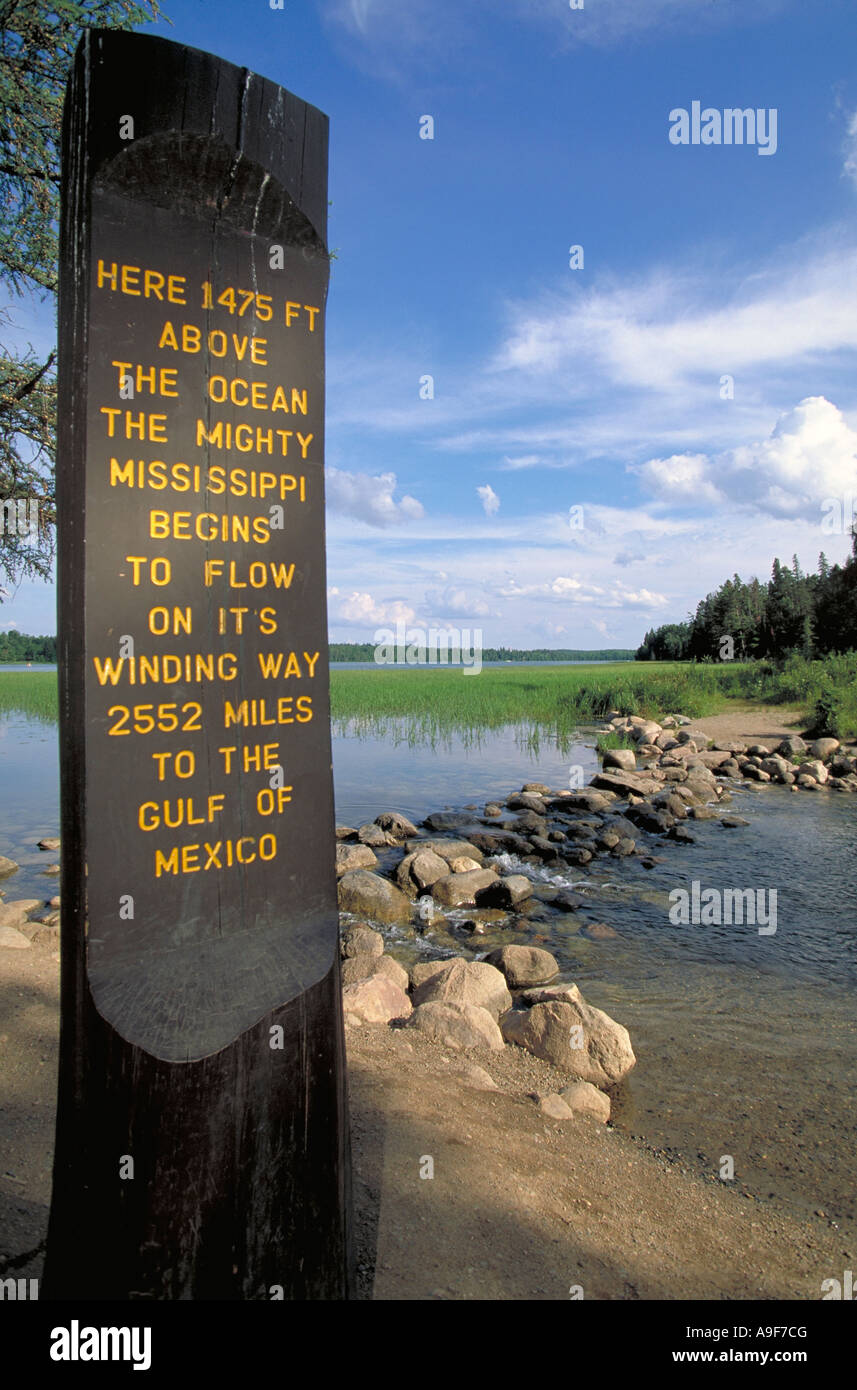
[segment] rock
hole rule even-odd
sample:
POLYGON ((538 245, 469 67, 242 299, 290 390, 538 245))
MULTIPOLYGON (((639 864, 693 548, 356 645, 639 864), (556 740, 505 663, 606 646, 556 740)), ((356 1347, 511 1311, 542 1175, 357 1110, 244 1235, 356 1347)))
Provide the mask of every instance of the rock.
POLYGON ((45 837, 38 842, 38 849, 45 851, 57 851, 60 849, 61 841, 59 837, 45 837))
POLYGON ((763 757, 770 756, 771 750, 768 746, 760 744, 751 744, 747 750, 748 754, 752 756, 763 757))
POLYGON ((435 1001, 472 1005, 487 1010, 495 1020, 513 1006, 503 973, 486 962, 465 960, 458 957, 448 961, 415 967, 412 973, 414 1006, 435 1001))
POLYGON ((771 781, 771 777, 769 773, 758 767, 751 765, 747 765, 742 769, 743 775, 751 780, 767 783, 771 781))
POLYGON ((467 1049, 485 1046, 494 1051, 502 1051, 504 1046, 503 1038, 497 1023, 486 1009, 472 1005, 433 1000, 418 1006, 414 1011, 408 1024, 443 1045, 458 1049, 467 1049))
POLYGON ((385 812, 376 817, 375 824, 399 841, 418 835, 418 829, 409 819, 399 812, 385 812))
POLYGON ((639 743, 649 743, 663 731, 661 725, 651 720, 640 719, 635 716, 635 722, 630 732, 633 739, 639 743))
POLYGON ((413 1011, 411 1002, 404 990, 383 974, 378 974, 343 988, 342 993, 343 1012, 346 1016, 351 1015, 362 1023, 375 1024, 386 1024, 395 1019, 410 1017, 413 1011))
POLYGON ((14 927, 9 925, 0 925, 0 948, 4 947, 12 949, 27 949, 31 947, 31 941, 14 927))
POLYGON ((800 772, 797 777, 797 786, 805 790, 809 790, 817 792, 821 790, 821 784, 813 777, 807 774, 800 772))
POLYGON ((796 735, 790 735, 783 739, 779 744, 776 751, 784 756, 789 757, 795 753, 805 753, 807 750, 807 745, 803 739, 796 735))
POLYGON ((636 1062, 627 1030, 600 1010, 593 1008, 581 998, 577 1001, 538 1003, 527 1011, 511 1011, 502 1019, 502 1032, 506 1041, 524 1047, 534 1055, 596 1086, 603 1087, 617 1084, 632 1069, 636 1062))
POLYGON ((60 908, 61 904, 61 900, 60 896, 55 896, 50 899, 49 904, 50 907, 56 909, 60 908))
POLYGON ((484 1068, 475 1063, 467 1061, 463 1061, 455 1067, 455 1074, 459 1076, 465 1085, 474 1089, 496 1091, 500 1090, 497 1084, 484 1068))
POLYGON ((361 915, 383 923, 406 922, 410 920, 410 903, 406 896, 394 885, 378 875, 365 870, 356 870, 345 873, 339 881, 338 890, 339 910, 361 915))
POLYGON ((484 814, 486 818, 497 818, 503 816, 503 807, 499 804, 495 802, 488 802, 484 808, 484 814))
POLYGON ((697 753, 694 761, 695 765, 700 765, 710 768, 719 768, 731 758, 731 753, 727 750, 704 750, 697 753))
POLYGON ((11 859, 4 856, 0 855, 0 877, 4 877, 16 871, 19 867, 17 863, 11 859))
POLYGON ((539 1099, 538 1107, 541 1112, 550 1118, 557 1120, 568 1120, 574 1118, 573 1112, 559 1094, 550 1094, 539 1099))
POLYGON ((772 755, 772 756, 762 760, 761 766, 762 770, 768 773, 772 779, 782 780, 786 775, 794 770, 794 765, 790 763, 784 758, 778 755, 772 755))
POLYGON ((717 812, 712 808, 698 805, 690 808, 689 813, 690 817, 696 820, 709 820, 717 818, 717 812))
POLYGON ((574 811, 585 811, 591 814, 606 811, 616 797, 616 793, 612 791, 600 791, 588 789, 577 792, 569 792, 566 796, 552 800, 549 804, 549 809, 553 810, 574 811))
POLYGON ((657 810, 647 803, 642 803, 629 808, 627 819, 637 827, 653 834, 663 834, 669 831, 675 823, 674 817, 665 810, 657 810))
POLYGON ((825 761, 831 757, 833 753, 837 752, 841 745, 839 740, 831 737, 822 737, 813 741, 809 746, 809 751, 812 758, 825 761))
POLYGON ((524 990, 518 999, 529 1008, 536 1004, 555 1001, 564 1002, 580 1002, 582 998, 577 984, 563 984, 562 983, 524 990))
POLYGON ((619 840, 618 844, 614 846, 610 852, 612 857, 617 858, 627 857, 635 852, 636 846, 636 841, 632 838, 626 837, 619 840))
POLYGON ((716 741, 713 748, 718 751, 724 751, 731 754, 748 752, 747 745, 739 741, 716 741))
POLYGON ((473 824, 473 818, 471 814, 458 812, 438 812, 430 815, 423 820, 423 825, 434 831, 443 831, 457 829, 473 824))
POLYGON ((343 988, 380 974, 385 976, 400 988, 404 993, 408 992, 409 982, 408 971, 390 956, 364 952, 343 961, 341 969, 341 979, 343 988))
POLYGON ((578 1081, 559 1091, 559 1097, 573 1113, 589 1114, 599 1121, 606 1123, 610 1120, 611 1106, 610 1098, 587 1081, 578 1081))
POLYGON ((602 771, 593 778, 592 786, 613 791, 619 795, 625 797, 630 793, 642 797, 655 793, 660 789, 660 783, 654 778, 640 773, 622 772, 617 771, 607 772, 602 771))
POLYGON ((364 925, 355 925, 348 928, 342 933, 340 943, 340 954, 343 959, 352 958, 368 953, 373 956, 381 956, 384 951, 384 943, 383 936, 378 932, 364 925))
POLYGON ((432 885, 431 892, 435 900, 446 907, 454 907, 464 905, 476 906, 476 894, 496 881, 496 875, 493 870, 483 868, 460 874, 452 873, 440 878, 432 885))
POLYGON ((61 870, 61 866, 58 864, 48 865, 42 872, 45 876, 56 876, 60 874, 61 870))
POLYGON ((800 774, 804 776, 810 776, 817 782, 823 785, 828 781, 829 777, 828 770, 821 758, 818 757, 814 759, 805 761, 800 764, 800 774))
POLYGON ((354 840, 357 836, 357 829, 343 825, 337 825, 335 828, 335 834, 337 841, 354 840))
POLYGON ((437 880, 449 874, 450 866, 445 859, 429 848, 406 855, 397 868, 396 875, 399 886, 405 891, 423 891, 430 888, 437 880))
POLYGON ((460 856, 453 860, 449 865, 453 873, 458 874, 471 872, 475 870, 479 870, 481 866, 479 862, 468 856, 460 856))
POLYGON ((385 848, 389 845, 396 843, 394 837, 390 836, 375 823, 367 823, 359 828, 357 833, 359 842, 363 845, 373 848, 385 848))
POLYGON ((605 769, 612 768, 634 772, 636 768, 636 755, 634 751, 629 749, 608 749, 604 751, 602 763, 605 769))
POLYGON ((689 844, 695 843, 695 838, 685 826, 676 824, 667 832, 667 838, 678 843, 689 844))
POLYGON ((452 862, 456 857, 466 856, 474 858, 481 864, 483 857, 483 852, 466 839, 419 839, 406 841, 406 849, 410 852, 429 852, 437 855, 451 867, 452 862))
POLYGON ((503 909, 514 907, 531 896, 533 891, 533 883, 525 875, 508 875, 497 879, 476 894, 477 905, 481 907, 503 909))
POLYGON ((542 948, 508 945, 492 951, 486 958, 487 962, 502 972, 508 984, 513 988, 543 984, 554 978, 559 972, 558 963, 552 954, 542 948))
POLYGON ((29 915, 44 905, 44 899, 22 899, 0 904, 0 926, 7 926, 11 928, 19 928, 28 922, 29 915))
POLYGON ((546 810, 546 805, 543 797, 532 793, 523 792, 514 794, 507 799, 506 804, 507 808, 511 810, 517 809, 528 810, 544 817, 546 810))
POLYGON ((345 873, 353 870, 374 868, 378 866, 378 860, 373 850, 368 846, 362 843, 354 844, 340 842, 336 844, 335 857, 336 873, 339 878, 345 873))
POLYGON ((595 922, 586 925, 584 929, 585 934, 590 938, 594 940, 602 940, 618 938, 619 934, 612 927, 605 923, 595 922))

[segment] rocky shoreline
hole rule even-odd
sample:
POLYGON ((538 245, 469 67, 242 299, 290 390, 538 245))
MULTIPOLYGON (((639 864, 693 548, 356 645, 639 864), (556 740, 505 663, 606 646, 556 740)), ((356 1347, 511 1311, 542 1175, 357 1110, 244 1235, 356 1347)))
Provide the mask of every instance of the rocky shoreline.
MULTIPOLYGON (((558 980, 560 966, 549 950, 508 943, 475 960, 459 955, 404 966, 386 952, 381 926, 417 935, 429 929, 476 938, 499 927, 513 932, 579 909, 586 901, 572 890, 542 883, 515 869, 527 867, 580 876, 600 859, 636 859, 644 869, 661 862, 658 842, 694 843, 693 822, 718 820, 727 831, 750 824, 728 810, 735 787, 774 782, 798 791, 857 792, 857 750, 828 737, 809 743, 792 733, 773 746, 712 740, 682 715, 668 717, 661 723, 614 712, 600 732, 622 735, 632 747, 604 748, 601 768, 586 788, 565 791, 532 781, 500 802, 429 814, 419 828, 400 813, 389 811, 360 827, 337 826, 336 863, 342 934, 343 1007, 346 1027, 379 1026, 418 1030, 445 1049, 460 1052, 516 1046, 545 1061, 570 1079, 559 1091, 531 1093, 542 1111, 558 1120, 582 1112, 609 1121, 611 1093, 636 1065, 630 1039, 624 1026, 587 1004, 574 983, 558 980)), ((616 934, 607 923, 589 922, 582 929, 595 939, 616 934)))

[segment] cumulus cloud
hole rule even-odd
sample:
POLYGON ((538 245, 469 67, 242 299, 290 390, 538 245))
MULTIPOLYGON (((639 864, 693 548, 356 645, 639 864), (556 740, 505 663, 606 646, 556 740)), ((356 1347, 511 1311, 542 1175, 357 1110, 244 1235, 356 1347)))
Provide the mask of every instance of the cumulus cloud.
POLYGON ((722 493, 708 478, 711 462, 705 454, 678 454, 664 459, 654 458, 638 466, 633 466, 628 470, 638 474, 649 491, 656 496, 671 501, 714 502, 723 501, 722 493))
POLYGON ((352 516, 372 526, 383 528, 422 518, 424 514, 423 506, 418 500, 406 494, 397 502, 393 496, 397 486, 397 476, 392 472, 375 475, 348 472, 331 467, 326 470, 326 488, 327 506, 332 512, 352 516))
POLYGON ((369 592, 355 592, 342 600, 335 615, 336 621, 366 625, 376 625, 395 623, 400 621, 406 623, 412 622, 415 616, 415 610, 400 600, 386 601, 378 601, 369 592))
POLYGON ((486 485, 477 487, 476 491, 481 500, 485 514, 489 516, 493 515, 498 511, 500 504, 500 498, 489 484, 484 484, 486 485))
POLYGON ((474 598, 463 588, 448 587, 442 590, 426 590, 425 595, 425 602, 434 614, 469 618, 478 617, 501 616, 493 610, 483 598, 474 598))
POLYGON ((672 501, 724 502, 728 500, 774 516, 789 517, 817 517, 824 498, 852 493, 857 485, 857 434, 846 422, 840 410, 823 396, 807 397, 780 416, 767 439, 715 455, 680 455, 665 459, 652 459, 632 469, 655 496, 672 501))

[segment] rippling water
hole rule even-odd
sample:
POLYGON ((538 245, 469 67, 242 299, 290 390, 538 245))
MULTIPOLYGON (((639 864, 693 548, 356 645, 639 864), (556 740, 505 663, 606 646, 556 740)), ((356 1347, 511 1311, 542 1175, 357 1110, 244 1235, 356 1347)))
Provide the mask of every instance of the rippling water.
MULTIPOLYGON (((511 931, 500 925, 487 936, 474 938, 459 928, 411 941, 398 936, 398 953, 452 952, 473 956, 502 941, 532 941, 555 952, 565 978, 578 980, 588 1000, 628 1026, 639 1062, 614 1105, 614 1121, 655 1147, 676 1150, 684 1161, 716 1176, 722 1155, 734 1157, 736 1182, 757 1197, 807 1214, 819 1210, 841 1226, 857 1221, 853 1174, 857 1083, 857 914, 856 797, 792 793, 784 787, 736 792, 732 808, 752 824, 727 831, 717 821, 692 823, 695 845, 654 844, 664 861, 648 872, 636 860, 600 860, 561 879, 545 870, 535 871, 542 882, 572 882, 584 903, 578 912, 511 931), (670 891, 695 879, 704 887, 760 888, 777 891, 777 932, 761 937, 754 926, 672 926, 668 917, 670 891), (595 920, 608 922, 619 935, 609 940, 590 940, 580 929, 595 920)), ((537 748, 524 732, 507 728, 467 739, 451 736, 435 747, 413 746, 406 726, 393 724, 386 737, 359 737, 346 727, 333 737, 337 821, 358 825, 389 808, 418 820, 433 810, 483 804, 532 780, 567 787, 570 763, 582 764, 586 778, 597 769, 593 734, 565 755, 542 739, 537 748)), ((54 856, 37 851, 36 841, 59 828, 56 728, 21 716, 0 716, 0 851, 20 863, 20 872, 2 882, 7 898, 50 896, 57 884, 42 873, 54 856)))

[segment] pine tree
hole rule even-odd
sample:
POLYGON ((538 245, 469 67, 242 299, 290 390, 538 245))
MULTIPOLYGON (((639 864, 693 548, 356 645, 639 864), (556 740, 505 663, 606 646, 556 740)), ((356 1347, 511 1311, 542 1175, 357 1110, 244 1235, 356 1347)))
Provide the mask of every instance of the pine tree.
MULTIPOLYGON (((55 299, 57 284, 61 114, 65 86, 79 38, 87 27, 130 28, 159 16, 158 0, 78 0, 0 0, 0 279, 6 303, 0 306, 0 323, 8 327, 37 299, 55 299)), ((55 349, 42 358, 30 345, 24 350, 0 344, 0 503, 21 501, 27 509, 10 506, 0 512, 0 575, 49 578, 54 549, 55 523, 54 463, 56 430, 55 349)))

